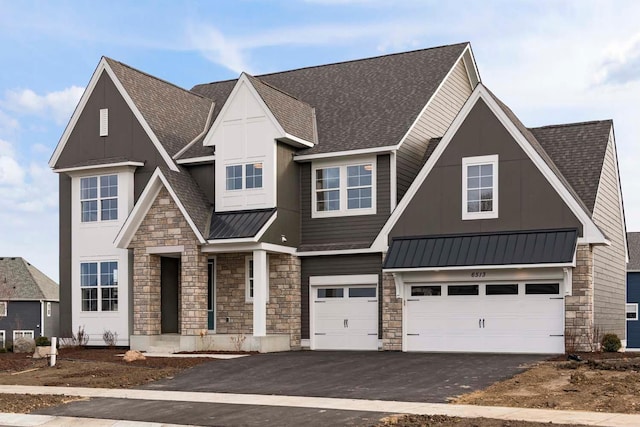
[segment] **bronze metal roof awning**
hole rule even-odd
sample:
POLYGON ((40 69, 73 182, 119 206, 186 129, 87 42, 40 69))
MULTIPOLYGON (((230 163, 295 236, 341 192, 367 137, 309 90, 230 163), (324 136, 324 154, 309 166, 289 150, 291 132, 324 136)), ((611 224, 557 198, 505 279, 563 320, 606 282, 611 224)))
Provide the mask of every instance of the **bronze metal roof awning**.
POLYGON ((246 211, 220 212, 214 212, 211 218, 209 240, 239 238, 254 237, 275 213, 276 209, 272 208, 270 209, 265 209, 246 211))
POLYGON ((578 231, 574 229, 560 229, 554 230, 521 231, 515 232, 463 234, 408 237, 394 238, 384 261, 383 270, 391 270, 432 269, 452 267, 528 265, 545 264, 569 264, 573 262, 578 236, 578 231))

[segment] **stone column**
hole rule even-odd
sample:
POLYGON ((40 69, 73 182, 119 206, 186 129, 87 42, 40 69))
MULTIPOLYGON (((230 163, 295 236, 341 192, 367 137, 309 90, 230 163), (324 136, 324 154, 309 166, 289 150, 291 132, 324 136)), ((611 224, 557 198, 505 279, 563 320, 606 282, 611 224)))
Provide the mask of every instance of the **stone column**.
POLYGON ((134 248, 134 257, 135 261, 134 265, 133 284, 133 335, 157 335, 161 333, 161 323, 160 294, 161 290, 160 275, 160 257, 158 256, 147 254, 145 248, 134 248))
POLYGON ((402 303, 402 299, 396 297, 396 293, 395 282, 392 274, 388 273, 383 273, 382 284, 382 327, 383 331, 382 338, 382 342, 383 350, 391 350, 402 351, 402 303))
POLYGON ((208 329, 207 307, 208 279, 207 268, 208 258, 206 254, 201 253, 200 248, 195 242, 190 242, 184 245, 184 251, 181 256, 180 304, 180 329, 182 335, 197 335, 202 331, 208 329))
POLYGON ((267 287, 268 269, 266 251, 262 250, 254 250, 253 253, 253 335, 258 337, 262 336, 266 336, 266 324, 267 302, 267 287))
POLYGON ((578 245, 576 255, 576 266, 573 270, 572 277, 572 296, 565 297, 565 347, 567 351, 594 351, 593 342, 598 339, 594 335, 594 291, 593 250, 591 246, 587 244, 585 245, 578 245))

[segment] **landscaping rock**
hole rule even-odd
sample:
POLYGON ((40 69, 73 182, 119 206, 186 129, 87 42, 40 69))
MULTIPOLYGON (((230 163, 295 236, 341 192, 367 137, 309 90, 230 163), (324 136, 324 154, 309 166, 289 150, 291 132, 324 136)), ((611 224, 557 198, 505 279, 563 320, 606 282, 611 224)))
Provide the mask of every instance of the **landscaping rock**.
POLYGON ((128 350, 125 354, 123 358, 124 361, 128 362, 132 362, 138 360, 145 360, 146 358, 141 352, 133 350, 128 350))
POLYGON ((14 340, 13 345, 13 353, 30 353, 34 352, 35 348, 35 340, 33 339, 20 337, 14 340))

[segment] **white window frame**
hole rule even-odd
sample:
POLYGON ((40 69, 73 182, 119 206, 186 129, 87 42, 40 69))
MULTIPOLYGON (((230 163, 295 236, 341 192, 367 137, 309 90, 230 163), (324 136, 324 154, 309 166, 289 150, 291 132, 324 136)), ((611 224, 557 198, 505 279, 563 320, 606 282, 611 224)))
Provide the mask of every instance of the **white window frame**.
POLYGON ((80 205, 79 203, 80 212, 79 216, 81 224, 90 224, 104 222, 111 222, 118 221, 119 217, 120 193, 121 193, 120 186, 120 178, 118 173, 111 173, 109 174, 84 176, 80 177, 79 186, 80 195, 79 193, 80 205), (115 175, 116 179, 116 196, 103 196, 101 188, 101 178, 106 177, 110 177, 115 175), (97 216, 95 221, 83 221, 83 213, 82 206, 83 202, 90 202, 92 201, 96 201, 97 211, 97 216), (102 219, 102 202, 108 200, 116 200, 117 207, 116 208, 116 218, 112 219, 102 219), (96 198, 82 198, 82 184, 83 180, 86 180, 96 178, 96 198))
POLYGON ((0 339, 2 343, 2 345, 0 348, 6 348, 6 334, 5 330, 0 330, 0 339))
MULTIPOLYGON (((264 172, 265 165, 263 161, 254 162, 234 163, 225 165, 224 173, 225 181, 225 191, 229 192, 244 191, 260 191, 264 189, 265 171, 264 172), (241 168, 241 172, 240 176, 241 180, 241 187, 239 188, 229 189, 227 186, 227 169, 231 167, 239 167, 241 168), (262 171, 261 178, 261 186, 259 187, 254 186, 250 188, 247 187, 247 167, 250 165, 254 165, 254 169, 259 169, 262 171), (255 165, 261 165, 260 167, 256 167, 255 165)), ((254 178, 257 175, 253 175, 254 178)))
POLYGON ((491 219, 499 218, 498 210, 499 206, 498 202, 499 186, 499 172, 498 168, 499 160, 499 155, 494 155, 467 157, 462 159, 462 220, 491 219), (478 212, 468 212, 467 199, 468 199, 467 192, 467 183, 468 167, 491 164, 493 167, 493 196, 492 211, 478 212))
MULTIPOLYGON (((250 265, 253 261, 253 256, 250 255, 245 257, 245 303, 253 303, 253 295, 251 295, 251 284, 254 279, 250 274, 250 265)), ((267 303, 269 300, 269 257, 268 253, 266 257, 267 269, 267 288, 266 297, 267 303)))
POLYGON ((376 214, 377 198, 377 157, 371 157, 328 162, 326 161, 314 162, 311 168, 312 214, 312 218, 340 217, 347 216, 372 215, 376 214), (348 201, 347 170, 347 166, 362 166, 365 165, 371 165, 371 208, 358 208, 348 209, 347 205, 348 201), (326 211, 317 211, 317 191, 316 174, 317 170, 325 169, 329 168, 339 168, 340 176, 339 192, 340 194, 340 207, 338 210, 326 211))
POLYGON ((626 303, 625 317, 627 321, 638 321, 638 303, 626 303), (627 318, 627 313, 635 313, 635 318, 627 318))
MULTIPOLYGON (((80 311, 83 313, 96 313, 100 312, 107 313, 119 313, 121 297, 119 290, 119 282, 118 278, 120 265, 118 260, 107 259, 105 260, 85 260, 81 261, 79 270, 80 278, 78 283, 80 284, 80 311), (96 286, 82 286, 82 277, 81 279, 82 264, 93 264, 97 264, 97 282, 96 286), (118 310, 103 310, 103 305, 102 290, 104 289, 115 289, 118 293, 117 300, 118 310), (91 310, 85 311, 82 304, 83 302, 82 293, 83 289, 96 289, 96 298, 97 310, 93 311, 91 310), (102 263, 116 263, 116 268, 114 271, 114 285, 102 285, 102 263)), ((48 311, 49 314, 49 307, 47 307, 48 311)))
POLYGON ((0 317, 6 317, 8 314, 8 301, 0 301, 0 317))
POLYGON ((14 330, 13 333, 13 341, 17 340, 16 339, 16 334, 21 335, 21 336, 17 338, 25 338, 25 334, 26 335, 30 335, 30 337, 26 337, 27 338, 34 339, 34 331, 32 330, 14 330))
POLYGON ((51 302, 47 302, 46 305, 46 315, 47 317, 51 317, 51 302))

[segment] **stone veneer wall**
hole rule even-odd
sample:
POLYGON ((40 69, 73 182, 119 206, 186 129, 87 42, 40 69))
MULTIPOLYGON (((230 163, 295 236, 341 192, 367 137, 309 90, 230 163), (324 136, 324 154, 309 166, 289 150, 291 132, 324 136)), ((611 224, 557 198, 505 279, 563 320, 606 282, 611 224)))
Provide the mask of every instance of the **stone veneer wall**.
POLYGON ((396 297, 395 282, 392 273, 382 273, 382 349, 387 350, 402 351, 402 299, 396 297))
POLYGON ((592 346, 594 338, 594 262, 593 251, 590 245, 578 245, 576 255, 576 266, 573 270, 572 277, 572 296, 565 297, 565 345, 566 351, 591 351, 595 349, 592 346))
MULTIPOLYGON (((300 297, 301 291, 301 264, 299 258, 291 255, 281 254, 269 254, 269 300, 267 304, 267 335, 289 335, 291 348, 300 349, 301 313, 300 297)), ((216 282, 217 334, 226 334, 251 335, 253 331, 253 302, 246 302, 246 258, 252 254, 248 253, 218 254, 216 258, 216 282)))
POLYGON ((161 333, 160 286, 160 256, 147 254, 146 249, 150 247, 176 246, 183 245, 185 250, 181 255, 181 261, 179 330, 182 335, 197 335, 203 330, 207 330, 207 255, 201 253, 197 238, 166 189, 162 188, 134 236, 130 245, 134 253, 133 304, 133 335, 156 335, 161 333))
POLYGON ((300 349, 301 329, 301 262, 299 258, 293 255, 281 254, 269 254, 269 300, 267 306, 267 334, 284 335, 290 335, 291 350, 300 349))

